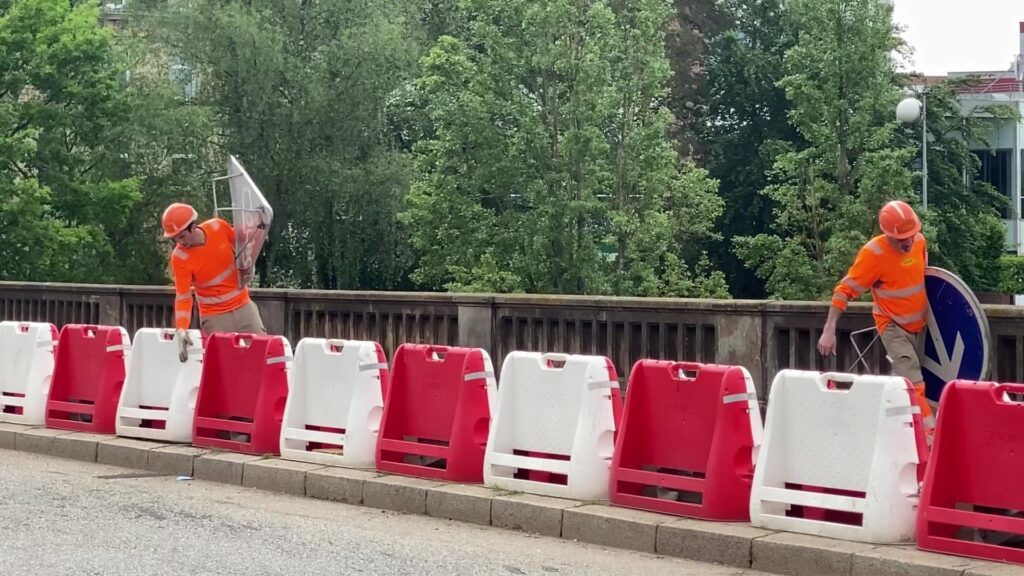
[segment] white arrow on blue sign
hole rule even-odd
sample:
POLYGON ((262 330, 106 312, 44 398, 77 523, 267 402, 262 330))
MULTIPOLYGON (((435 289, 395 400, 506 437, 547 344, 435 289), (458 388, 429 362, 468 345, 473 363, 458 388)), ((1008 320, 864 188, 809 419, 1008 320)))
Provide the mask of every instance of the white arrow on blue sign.
POLYGON ((925 274, 925 285, 930 308, 929 318, 923 337, 922 369, 926 385, 926 394, 930 401, 938 402, 943 388, 948 382, 956 379, 971 380, 982 380, 987 378, 990 348, 990 335, 988 321, 975 295, 959 277, 941 268, 927 267, 925 274))

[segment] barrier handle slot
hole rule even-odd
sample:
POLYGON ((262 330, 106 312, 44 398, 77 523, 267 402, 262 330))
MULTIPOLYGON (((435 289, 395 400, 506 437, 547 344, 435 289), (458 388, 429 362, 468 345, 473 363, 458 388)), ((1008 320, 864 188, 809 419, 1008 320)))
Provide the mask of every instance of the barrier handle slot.
POLYGON ((252 346, 253 340, 253 336, 248 334, 235 333, 232 339, 234 346, 238 348, 248 348, 252 346))
POLYGON ((161 337, 163 341, 172 341, 175 335, 175 331, 170 329, 166 329, 161 331, 161 337))
POLYGON ((1024 384, 1010 383, 1012 384, 1000 384, 993 389, 994 392, 998 401, 1003 404, 1024 404, 1024 399, 1016 400, 1016 399, 1005 397, 1006 393, 1024 396, 1024 384))
POLYGON ((328 339, 325 343, 325 347, 328 353, 341 353, 345 346, 349 345, 349 341, 342 339, 328 339))
POLYGON ((830 372, 819 375, 819 386, 824 390, 839 392, 846 392, 853 388, 854 380, 854 376, 847 374, 830 372))
POLYGON ((94 325, 85 325, 81 327, 84 337, 89 338, 95 338, 98 331, 98 327, 94 325))
POLYGON ((448 346, 438 345, 431 345, 424 348, 424 353, 428 360, 436 362, 443 362, 450 348, 448 346))
POLYGON ((674 363, 669 368, 673 378, 677 380, 693 380, 697 378, 700 372, 703 367, 700 363, 683 361, 674 363))
POLYGON ((561 353, 546 353, 541 356, 541 365, 547 369, 562 369, 569 358, 569 355, 561 353))

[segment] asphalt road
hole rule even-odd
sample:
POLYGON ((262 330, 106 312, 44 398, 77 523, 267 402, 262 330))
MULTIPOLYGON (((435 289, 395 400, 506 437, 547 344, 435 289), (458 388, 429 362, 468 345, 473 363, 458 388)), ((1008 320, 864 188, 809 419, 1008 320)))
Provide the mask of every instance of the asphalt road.
POLYGON ((299 576, 358 575, 535 575, 539 576, 692 575, 759 574, 754 572, 528 535, 519 532, 375 510, 198 481, 181 481, 169 476, 0 450, 0 574, 5 576, 96 575, 110 576, 275 575, 299 576))

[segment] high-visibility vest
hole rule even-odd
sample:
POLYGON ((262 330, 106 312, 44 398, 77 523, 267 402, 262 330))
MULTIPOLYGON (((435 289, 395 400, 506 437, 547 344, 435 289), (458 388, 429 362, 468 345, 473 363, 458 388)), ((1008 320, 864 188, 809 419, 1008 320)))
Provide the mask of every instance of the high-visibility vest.
POLYGON ((241 285, 235 257, 235 232, 231 225, 223 219, 213 218, 197 225, 207 235, 204 245, 187 248, 178 244, 172 252, 170 259, 176 293, 175 306, 175 327, 186 330, 190 325, 192 310, 192 289, 194 288, 201 316, 206 317, 233 311, 247 304, 250 300, 248 288, 241 285))
POLYGON ((870 290, 874 301, 873 315, 878 332, 882 333, 892 321, 911 333, 919 333, 925 326, 928 301, 925 291, 924 272, 927 265, 927 246, 923 235, 916 234, 910 253, 905 253, 892 246, 884 235, 876 236, 862 247, 847 274, 836 287, 832 299, 832 304, 841 310, 846 310, 849 301, 870 290))

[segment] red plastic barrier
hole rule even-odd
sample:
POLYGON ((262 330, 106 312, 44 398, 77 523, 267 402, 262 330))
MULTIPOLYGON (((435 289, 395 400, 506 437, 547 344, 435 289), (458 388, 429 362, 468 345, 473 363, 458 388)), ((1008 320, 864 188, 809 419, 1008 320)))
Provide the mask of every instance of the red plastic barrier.
POLYGON ((410 344, 403 344, 395 353, 377 446, 376 465, 379 471, 457 482, 482 483, 484 453, 489 433, 490 417, 487 388, 488 381, 495 383, 493 369, 487 353, 480 349, 410 344))
POLYGON ((616 505, 702 519, 724 521, 749 521, 749 500, 753 474, 753 451, 760 438, 760 412, 752 420, 751 401, 756 399, 744 368, 641 359, 634 366, 628 382, 624 415, 613 458, 610 480, 610 502, 616 505), (658 498, 658 490, 675 491, 671 499, 658 498))
POLYGON ((193 442, 195 446, 217 448, 258 455, 279 453, 279 438, 288 389, 287 365, 292 359, 291 346, 282 336, 260 336, 248 334, 215 333, 208 337, 193 429, 193 442))
POLYGON ((1024 384, 999 384, 991 382, 954 381, 945 386, 940 400, 938 424, 920 503, 916 531, 918 547, 924 550, 1001 561, 1024 563, 1024 511, 1024 489, 1019 485, 1024 473, 1024 402, 1020 401, 1024 392, 1024 384), (971 529, 981 530, 979 541, 970 541, 975 535, 971 529), (1008 540, 1011 546, 1001 545, 1008 540))
POLYGON ((130 350, 130 340, 126 331, 119 327, 68 324, 64 326, 60 334, 56 354, 54 373, 46 406, 46 427, 114 435, 116 410, 127 369, 126 352, 130 350))

